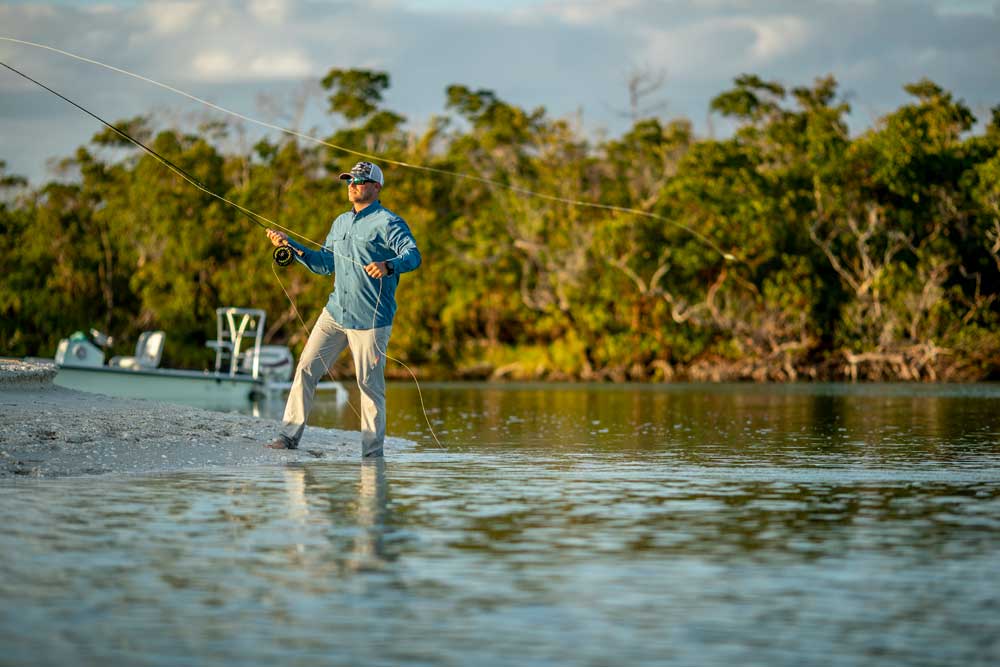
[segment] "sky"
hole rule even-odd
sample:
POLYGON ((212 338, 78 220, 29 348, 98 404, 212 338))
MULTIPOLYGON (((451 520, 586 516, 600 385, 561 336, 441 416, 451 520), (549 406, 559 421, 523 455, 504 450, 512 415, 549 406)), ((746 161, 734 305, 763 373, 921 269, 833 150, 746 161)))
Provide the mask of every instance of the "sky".
MULTIPOLYGON (((444 113, 445 87, 454 83, 493 90, 501 99, 531 109, 542 106, 554 117, 570 117, 594 138, 619 135, 629 126, 627 78, 641 71, 663 83, 646 101, 650 113, 666 118, 689 117, 701 135, 726 133, 726 122, 709 114, 709 102, 742 73, 755 73, 790 87, 810 84, 819 76, 834 75, 852 108, 851 131, 862 132, 908 99, 902 87, 927 76, 964 101, 982 119, 1000 100, 1000 0, 481 0, 369 0, 365 2, 328 0, 38 0, 0 3, 0 36, 41 43, 150 77, 253 117, 326 136, 340 122, 325 113, 325 101, 316 81, 332 68, 368 68, 389 72, 392 83, 385 106, 407 117, 411 128, 419 132, 433 115, 444 113)), ((142 82, 47 51, 0 41, 0 60, 23 71, 110 121, 150 114, 159 126, 220 118, 202 106, 142 82)), ((53 177, 55 158, 69 156, 101 129, 95 120, 0 67, 0 156, 9 172, 29 177, 34 185, 53 177)))

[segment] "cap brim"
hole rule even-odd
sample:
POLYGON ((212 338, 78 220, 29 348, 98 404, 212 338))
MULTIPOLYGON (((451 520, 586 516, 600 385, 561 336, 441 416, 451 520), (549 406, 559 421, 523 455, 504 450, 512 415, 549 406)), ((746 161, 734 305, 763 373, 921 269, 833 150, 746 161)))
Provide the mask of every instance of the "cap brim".
POLYGON ((352 178, 353 178, 353 174, 349 173, 342 173, 338 176, 340 180, 348 180, 352 178))

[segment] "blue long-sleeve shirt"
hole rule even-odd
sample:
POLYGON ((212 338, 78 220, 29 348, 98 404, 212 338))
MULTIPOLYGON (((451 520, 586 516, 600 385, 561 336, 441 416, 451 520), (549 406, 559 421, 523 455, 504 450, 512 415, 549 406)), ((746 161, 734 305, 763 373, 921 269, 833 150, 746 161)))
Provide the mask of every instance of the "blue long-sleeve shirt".
POLYGON ((421 256, 411 232, 405 221, 376 201, 357 213, 351 210, 340 215, 334 220, 323 249, 311 250, 290 239, 288 244, 302 253, 293 253, 298 261, 315 273, 321 275, 335 274, 334 288, 326 306, 331 316, 346 329, 370 329, 391 325, 397 307, 395 295, 400 275, 415 269, 421 264, 421 256), (380 279, 370 277, 363 268, 366 264, 391 260, 394 274, 380 279))

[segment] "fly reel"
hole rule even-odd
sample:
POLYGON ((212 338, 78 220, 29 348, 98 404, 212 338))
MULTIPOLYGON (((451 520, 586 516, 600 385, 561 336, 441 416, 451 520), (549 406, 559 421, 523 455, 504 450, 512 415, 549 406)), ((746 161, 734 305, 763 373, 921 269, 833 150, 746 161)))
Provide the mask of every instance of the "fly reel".
POLYGON ((293 249, 287 245, 275 247, 273 254, 273 258, 276 264, 282 267, 285 267, 289 265, 294 261, 293 249))

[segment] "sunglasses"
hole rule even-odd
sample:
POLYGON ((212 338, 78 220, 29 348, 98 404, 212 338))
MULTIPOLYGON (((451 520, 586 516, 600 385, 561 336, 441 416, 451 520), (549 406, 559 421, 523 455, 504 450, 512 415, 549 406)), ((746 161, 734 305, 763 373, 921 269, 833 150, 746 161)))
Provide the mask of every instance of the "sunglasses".
POLYGON ((354 177, 350 178, 351 179, 346 179, 349 185, 362 185, 368 183, 372 183, 377 182, 370 179, 354 177))

